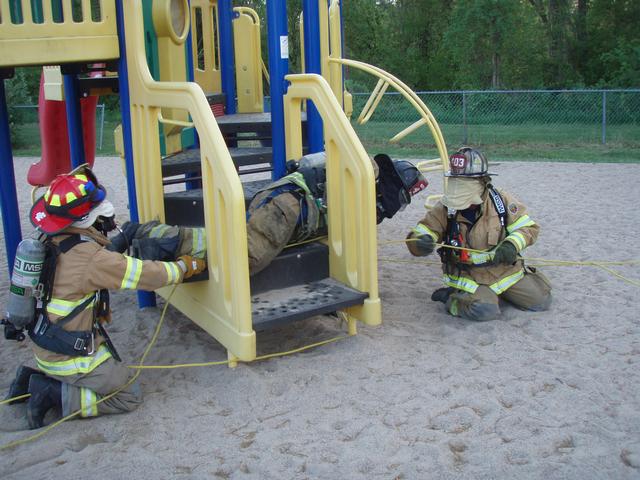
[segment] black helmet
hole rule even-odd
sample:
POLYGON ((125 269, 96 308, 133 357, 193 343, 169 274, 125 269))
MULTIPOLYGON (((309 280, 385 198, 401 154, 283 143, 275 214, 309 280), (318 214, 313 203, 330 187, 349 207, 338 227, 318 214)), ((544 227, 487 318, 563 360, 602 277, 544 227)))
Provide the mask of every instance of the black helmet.
POLYGON ((377 207, 377 220, 379 224, 385 218, 391 218, 399 211, 404 209, 411 201, 411 197, 424 189, 428 186, 428 182, 415 165, 408 161, 404 160, 392 160, 387 154, 377 154, 374 159, 379 169, 379 178, 376 185, 377 207))

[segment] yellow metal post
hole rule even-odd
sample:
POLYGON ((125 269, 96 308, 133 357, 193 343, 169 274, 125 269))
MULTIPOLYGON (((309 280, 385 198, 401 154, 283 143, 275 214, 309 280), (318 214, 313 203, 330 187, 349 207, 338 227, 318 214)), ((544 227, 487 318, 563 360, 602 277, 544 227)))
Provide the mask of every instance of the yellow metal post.
POLYGON ((220 57, 218 27, 217 0, 190 0, 192 33, 192 49, 194 65, 194 79, 206 94, 221 92, 221 76, 219 62, 220 57))
POLYGON ((236 66, 235 70, 238 107, 238 113, 262 113, 264 108, 263 95, 261 46, 260 31, 260 19, 254 10, 244 7, 237 7, 233 10, 240 15, 233 20, 234 45, 236 66))

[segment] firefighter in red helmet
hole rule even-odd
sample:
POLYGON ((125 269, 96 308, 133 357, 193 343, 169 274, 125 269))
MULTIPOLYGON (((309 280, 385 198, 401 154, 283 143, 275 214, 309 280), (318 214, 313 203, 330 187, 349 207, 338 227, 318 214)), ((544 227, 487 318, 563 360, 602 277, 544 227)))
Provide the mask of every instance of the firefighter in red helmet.
POLYGON ((10 388, 9 398, 28 393, 27 417, 30 429, 42 427, 47 411, 56 408, 65 416, 80 409, 82 417, 131 411, 142 402, 142 394, 137 381, 127 386, 115 395, 99 403, 100 399, 126 385, 133 373, 121 361, 104 327, 104 323, 110 321, 108 289, 133 289, 152 290, 179 282, 206 269, 204 260, 184 256, 172 262, 144 261, 105 249, 109 242, 106 234, 115 228, 113 205, 106 199, 106 191, 86 164, 69 173, 56 177, 43 196, 36 201, 30 212, 30 218, 46 248, 43 272, 40 277, 42 291, 33 320, 27 327, 33 346, 37 369, 21 366, 10 388))

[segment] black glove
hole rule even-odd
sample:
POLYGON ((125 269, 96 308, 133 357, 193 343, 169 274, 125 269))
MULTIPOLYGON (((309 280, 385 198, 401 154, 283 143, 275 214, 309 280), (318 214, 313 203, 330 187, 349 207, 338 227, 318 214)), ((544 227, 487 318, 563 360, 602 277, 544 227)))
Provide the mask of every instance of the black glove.
POLYGON ((495 250, 493 260, 493 264, 507 264, 509 265, 514 264, 517 258, 517 251, 515 246, 511 242, 507 241, 503 241, 495 250))
POLYGON ((430 254, 434 251, 435 247, 435 243, 432 236, 426 234, 415 237, 414 245, 417 256, 426 256, 430 254))

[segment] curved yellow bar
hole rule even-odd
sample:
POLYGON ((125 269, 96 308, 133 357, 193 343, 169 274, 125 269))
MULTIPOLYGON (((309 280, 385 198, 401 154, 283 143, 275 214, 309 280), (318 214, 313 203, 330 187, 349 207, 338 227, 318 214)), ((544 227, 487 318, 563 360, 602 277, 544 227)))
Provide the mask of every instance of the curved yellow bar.
POLYGON ((361 62, 347 59, 331 58, 330 62, 339 63, 359 69, 371 74, 387 82, 392 86, 408 100, 420 114, 429 128, 434 138, 444 170, 448 168, 448 156, 444 139, 438 124, 431 112, 421 99, 404 83, 389 73, 377 67, 361 62))

